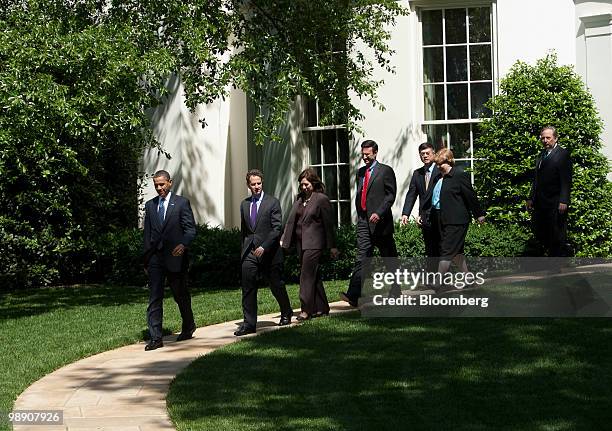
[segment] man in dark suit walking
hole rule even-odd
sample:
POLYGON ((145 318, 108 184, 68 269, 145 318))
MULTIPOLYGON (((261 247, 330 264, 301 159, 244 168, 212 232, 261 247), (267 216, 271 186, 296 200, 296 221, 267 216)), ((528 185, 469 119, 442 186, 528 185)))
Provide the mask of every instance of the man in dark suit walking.
POLYGON ((543 246, 548 256, 553 257, 566 256, 568 253, 566 245, 567 239, 567 213, 570 200, 570 194, 572 178, 572 167, 569 152, 558 145, 558 134, 555 128, 551 126, 545 126, 540 133, 540 140, 544 146, 544 150, 537 159, 534 177, 529 198, 526 203, 528 209, 533 209, 533 225, 537 241, 543 246))
POLYGON ((279 201, 274 197, 263 192, 263 172, 253 169, 246 173, 246 183, 251 193, 250 197, 242 201, 240 209, 242 246, 241 251, 242 301, 244 320, 234 335, 241 336, 256 332, 257 312, 257 281, 264 275, 269 278, 271 290, 281 309, 280 326, 291 324, 291 317, 293 313, 282 276, 283 264, 283 252, 280 246, 280 241, 282 222, 282 215, 279 201))
MULTIPOLYGON (((365 165, 358 170, 357 177, 357 192, 355 202, 358 217, 357 226, 357 260, 350 279, 348 291, 341 294, 341 299, 356 307, 362 290, 362 273, 365 260, 373 256, 374 247, 378 247, 381 257, 397 258, 397 251, 393 236, 394 224, 391 208, 395 200, 396 194, 396 178, 392 168, 377 161, 378 145, 372 140, 366 140, 361 145, 361 151, 362 159, 365 165)), ((397 295, 395 287, 392 292, 397 295)))
POLYGON ((187 287, 188 247, 196 235, 195 223, 189 200, 171 192, 172 181, 168 172, 161 169, 154 174, 153 180, 158 196, 146 202, 145 207, 144 232, 144 256, 145 270, 149 278, 150 297, 147 312, 147 319, 150 336, 150 340, 144 349, 148 351, 163 347, 162 332, 164 281, 167 278, 175 300, 177 302, 182 319, 182 330, 176 341, 191 339, 196 327, 191 306, 191 298, 187 287))
POLYGON ((437 269, 437 259, 440 255, 439 247, 441 238, 437 226, 432 226, 431 213, 431 203, 433 188, 441 174, 434 162, 434 158, 435 154, 433 144, 426 142, 418 146, 420 158, 424 165, 413 172, 408 190, 405 197, 405 201, 402 213, 401 224, 405 226, 408 222, 410 214, 418 196, 419 199, 419 214, 417 219, 417 223, 422 230, 425 247, 425 252, 428 259, 428 270, 433 271, 437 269))

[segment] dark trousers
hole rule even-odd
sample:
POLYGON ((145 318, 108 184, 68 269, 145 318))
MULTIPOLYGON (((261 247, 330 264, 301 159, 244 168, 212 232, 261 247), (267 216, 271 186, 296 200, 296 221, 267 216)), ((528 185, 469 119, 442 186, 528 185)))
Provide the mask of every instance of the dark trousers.
POLYGON ((562 214, 555 208, 544 208, 540 209, 536 208, 533 215, 533 225, 537 241, 545 248, 546 254, 550 257, 559 257, 568 256, 567 244, 567 212, 562 214))
POLYGON ((282 261, 279 263, 270 263, 265 261, 265 257, 258 258, 251 253, 248 253, 243 260, 241 269, 242 275, 242 305, 245 325, 252 329, 256 329, 257 315, 257 298, 258 282, 261 278, 265 277, 269 279, 271 291, 280 306, 281 314, 285 316, 292 314, 291 306, 282 275, 282 261))
POLYGON ((439 227, 439 211, 432 209, 429 218, 429 225, 422 228, 422 231, 425 248, 425 252, 427 259, 427 271, 432 272, 436 272, 437 270, 440 253, 440 247, 441 239, 439 227))
POLYGON ((321 276, 319 261, 322 255, 323 251, 319 249, 314 249, 302 250, 298 249, 301 264, 300 283, 299 297, 302 311, 310 315, 319 314, 328 314, 330 309, 327 297, 324 288, 321 276))
MULTIPOLYGON (((356 263, 351 276, 348 290, 346 295, 352 300, 356 300, 361 297, 363 278, 363 270, 366 260, 372 257, 374 252, 374 247, 378 248, 380 254, 383 258, 387 257, 396 259, 398 255, 393 235, 375 235, 370 233, 369 224, 365 218, 359 217, 357 225, 357 256, 356 263)), ((388 271, 393 272, 397 264, 385 262, 388 271)))
POLYGON ((187 284, 187 268, 180 272, 168 272, 163 263, 163 258, 158 254, 154 254, 151 258, 148 265, 149 285, 150 291, 149 304, 147 310, 147 322, 151 340, 158 340, 162 338, 163 303, 164 295, 164 282, 167 277, 174 299, 178 306, 182 320, 182 332, 188 332, 195 329, 195 325, 193 313, 191 306, 191 299, 187 284))

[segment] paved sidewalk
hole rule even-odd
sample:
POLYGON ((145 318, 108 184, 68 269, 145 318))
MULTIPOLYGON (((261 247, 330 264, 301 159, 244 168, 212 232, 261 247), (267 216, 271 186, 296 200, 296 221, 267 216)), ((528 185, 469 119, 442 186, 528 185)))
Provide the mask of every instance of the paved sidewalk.
MULTIPOLYGON (((241 320, 237 320, 196 329, 193 339, 176 343, 176 335, 164 337, 164 348, 148 352, 144 352, 144 343, 134 344, 92 356, 61 368, 34 383, 19 396, 14 406, 14 410, 63 410, 64 421, 62 426, 23 425, 15 426, 14 430, 25 431, 67 430, 72 431, 133 431, 174 430, 166 409, 166 395, 171 381, 179 372, 195 359, 218 348, 247 337, 235 337, 233 334, 241 320)), ((259 316, 258 333, 283 328, 276 325, 281 315, 277 313, 259 316)), ((343 302, 330 303, 332 314, 353 309, 343 302)))

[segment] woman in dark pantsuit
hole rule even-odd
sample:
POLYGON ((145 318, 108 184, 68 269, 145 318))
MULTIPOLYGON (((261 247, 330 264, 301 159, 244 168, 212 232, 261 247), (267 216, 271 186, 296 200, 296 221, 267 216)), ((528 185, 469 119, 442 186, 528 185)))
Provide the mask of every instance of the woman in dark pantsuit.
POLYGON ((467 266, 464 255, 464 244, 472 214, 480 224, 484 221, 484 212, 481 207, 475 192, 472 187, 469 175, 461 169, 456 167, 453 154, 451 150, 444 148, 435 155, 435 162, 443 176, 438 180, 434 186, 432 197, 432 221, 437 222, 441 237, 440 250, 440 260, 437 272, 444 274, 450 269, 451 261, 455 263, 461 272, 467 272, 467 266))
POLYGON ((281 239, 281 247, 286 248, 296 246, 301 265, 300 282, 300 292, 301 312, 296 319, 301 321, 329 314, 329 305, 321 278, 319 262, 324 249, 330 248, 332 258, 336 258, 338 254, 335 239, 335 225, 330 201, 324 192, 324 186, 314 169, 308 167, 298 177, 300 193, 292 208, 281 239))

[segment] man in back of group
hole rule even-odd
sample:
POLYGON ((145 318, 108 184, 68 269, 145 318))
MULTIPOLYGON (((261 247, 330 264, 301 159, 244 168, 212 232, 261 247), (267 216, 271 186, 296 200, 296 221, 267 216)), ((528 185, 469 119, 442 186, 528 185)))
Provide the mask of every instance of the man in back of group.
POLYGON ((422 167, 414 171, 410 183, 409 188, 406 194, 401 220, 401 224, 404 225, 408 224, 410 214, 417 198, 419 199, 419 212, 416 221, 422 231, 425 247, 425 253, 428 259, 427 268, 430 271, 437 271, 437 259, 439 256, 440 237, 439 230, 437 226, 437 220, 431 220, 435 215, 431 213, 431 203, 433 188, 441 174, 434 162, 435 154, 433 144, 426 142, 419 145, 418 149, 420 158, 423 163, 422 167))
POLYGON ((251 196, 242 201, 240 208, 242 245, 241 250, 242 298, 244 321, 233 335, 242 336, 256 332, 257 312, 257 298, 258 282, 264 275, 269 279, 271 290, 280 307, 281 313, 280 326, 290 324, 293 312, 282 276, 283 268, 283 252, 280 246, 282 219, 281 207, 278 199, 263 192, 263 172, 254 169, 247 172, 246 177, 247 186, 251 192, 251 196))
POLYGON ((566 246, 567 238, 567 213, 570 200, 570 194, 572 178, 572 167, 569 152, 558 145, 558 134, 555 128, 551 126, 545 126, 540 133, 540 140, 543 145, 544 149, 536 161, 536 166, 530 196, 526 203, 527 208, 533 211, 533 226, 536 238, 543 247, 549 257, 567 256, 568 251, 566 246))
MULTIPOLYGON (((341 299, 356 307, 362 290, 362 274, 365 260, 373 256, 374 247, 378 248, 381 257, 397 258, 397 250, 393 236, 394 228, 394 222, 391 208, 396 198, 396 177, 392 168, 377 161, 378 147, 377 143, 372 140, 366 140, 361 145, 361 156, 365 165, 358 170, 357 177, 357 192, 355 202, 358 217, 357 226, 357 260, 350 279, 348 291, 341 294, 341 299)), ((392 289, 393 293, 398 294, 397 289, 392 289)))

